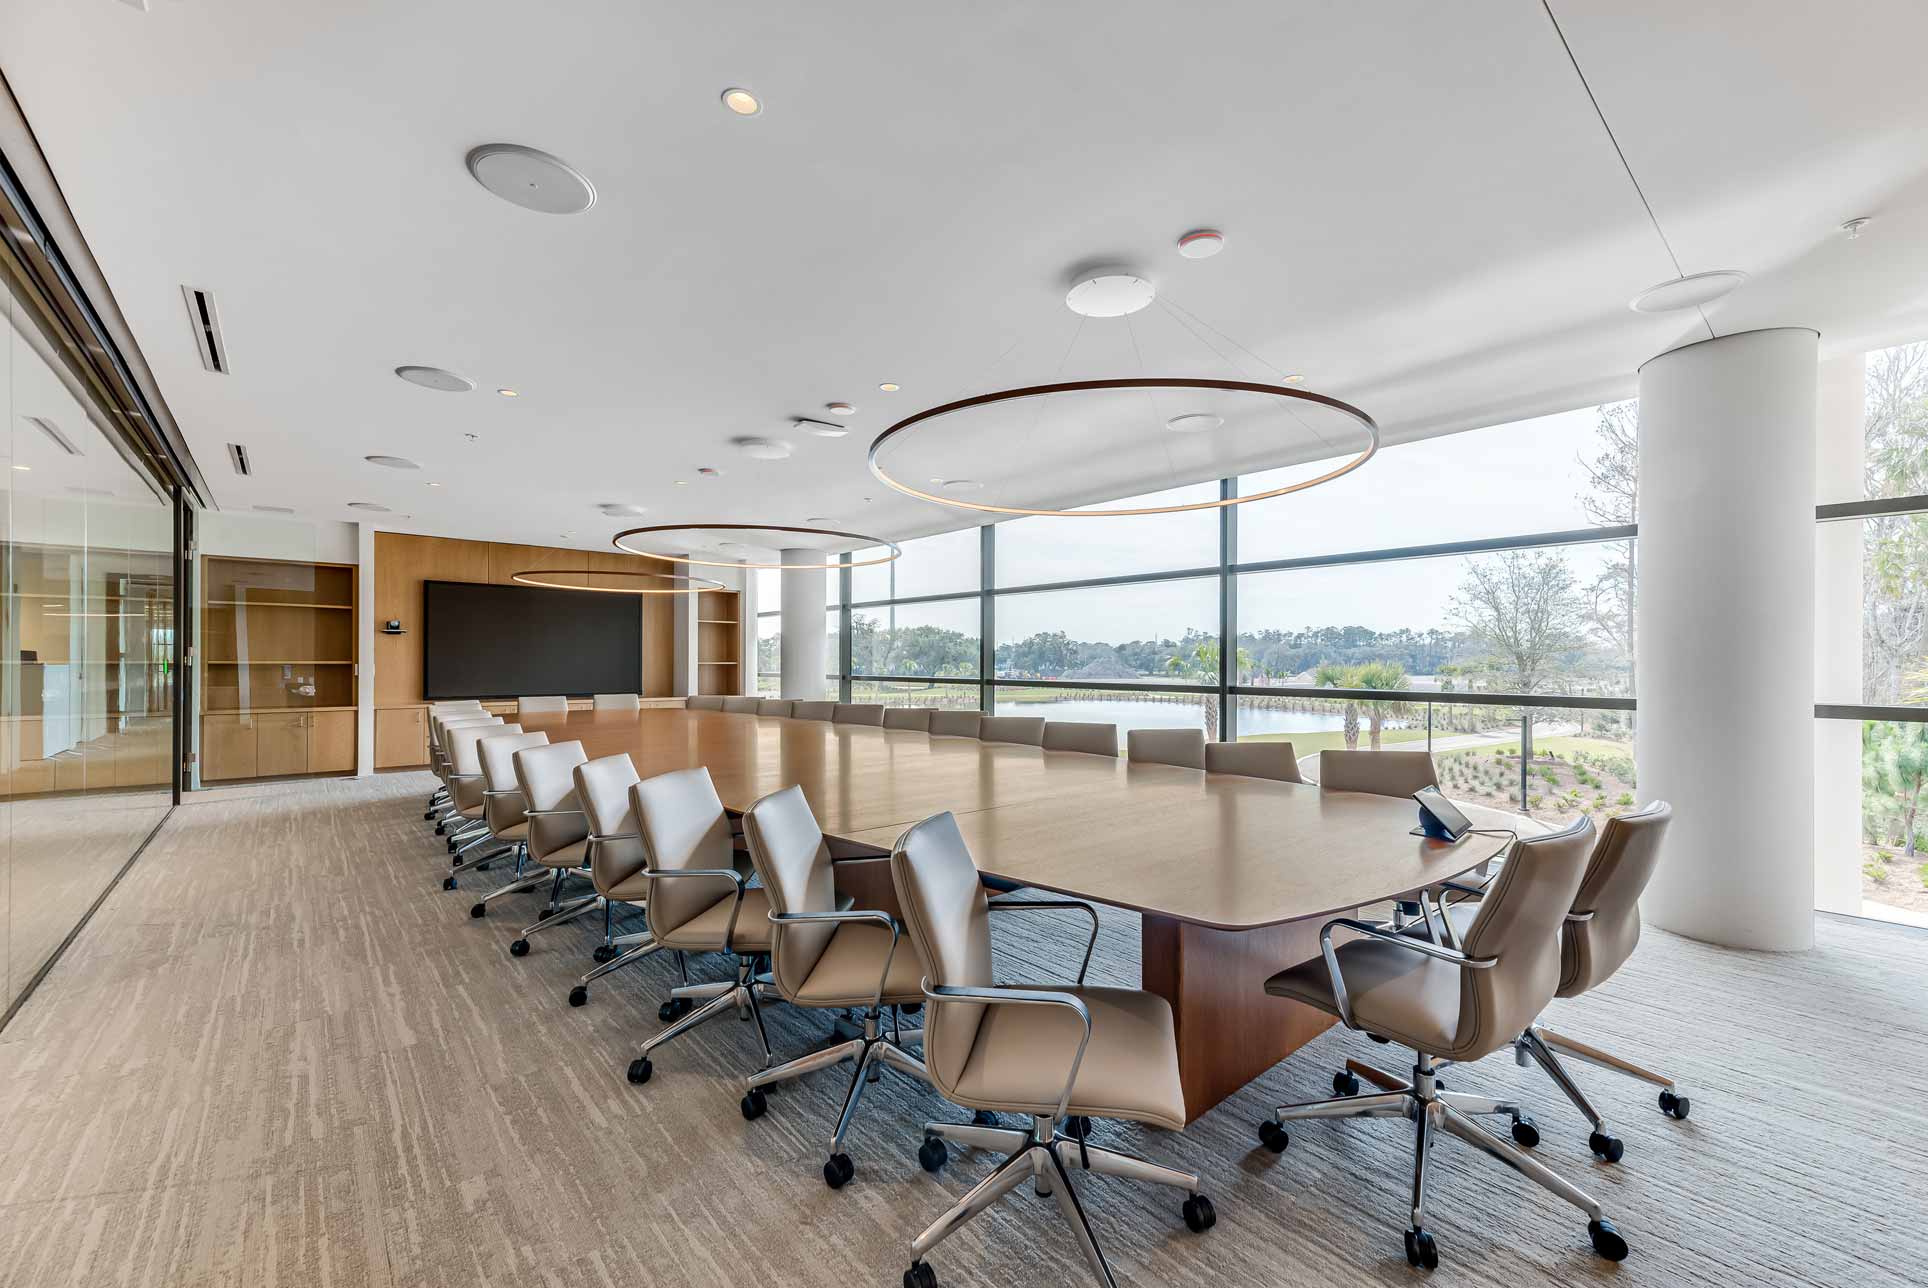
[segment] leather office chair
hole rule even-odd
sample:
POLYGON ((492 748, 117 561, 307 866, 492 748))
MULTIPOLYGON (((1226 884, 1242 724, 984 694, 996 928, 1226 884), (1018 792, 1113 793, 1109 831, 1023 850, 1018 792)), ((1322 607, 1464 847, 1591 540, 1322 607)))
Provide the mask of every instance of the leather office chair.
POLYGON ((1589 1237, 1597 1254, 1611 1261, 1623 1260, 1629 1248, 1597 1202, 1523 1151, 1477 1124, 1473 1115, 1502 1114, 1521 1119, 1519 1106, 1441 1088, 1436 1083, 1439 1063, 1467 1064, 1513 1044, 1552 999, 1561 979, 1561 928, 1580 888, 1595 835, 1589 819, 1561 831, 1519 840, 1483 896, 1460 950, 1360 920, 1341 917, 1321 929, 1321 956, 1269 978, 1265 990, 1336 1016, 1345 1026, 1415 1050, 1411 1083, 1376 1075, 1391 1090, 1282 1107, 1258 1129, 1262 1144, 1279 1153, 1289 1144, 1284 1122, 1326 1118, 1394 1118, 1416 1124, 1411 1210, 1405 1241, 1408 1263, 1431 1270, 1439 1261, 1435 1241, 1423 1223, 1432 1141, 1442 1131, 1497 1159, 1587 1214, 1589 1237), (1362 937, 1334 948, 1333 931, 1343 928, 1362 937))
POLYGON ((1118 754, 1117 730, 1115 724, 1103 723, 1047 721, 1042 732, 1041 745, 1044 750, 1072 752, 1116 758, 1118 754))
POLYGON ((493 841, 484 814, 484 783, 477 744, 482 737, 523 732, 518 724, 488 723, 468 723, 445 727, 444 735, 449 763, 447 780, 453 812, 450 821, 457 826, 448 835, 448 849, 452 857, 450 875, 444 880, 444 891, 458 888, 454 873, 490 860, 508 847, 499 844, 479 855, 473 864, 464 857, 493 841))
POLYGON ((1205 769, 1206 742, 1202 731, 1194 729, 1135 729, 1127 732, 1127 757, 1130 762, 1162 764, 1200 770, 1205 769))
POLYGON ((623 694, 592 694, 592 710, 597 711, 628 712, 640 712, 640 696, 632 693, 623 694))
MULTIPOLYGON (((863 1035, 750 1075, 740 1109, 752 1121, 768 1110, 763 1088, 851 1060, 855 1067, 830 1144, 823 1174, 830 1188, 841 1188, 855 1172, 843 1146, 865 1086, 877 1068, 886 1064, 928 1082, 924 1064, 907 1052, 896 1008, 922 1003, 923 962, 892 916, 877 910, 839 909, 830 849, 799 786, 793 786, 760 799, 744 814, 744 830, 755 869, 768 896, 771 926, 771 976, 780 996, 793 1005, 817 1009, 863 1009, 863 1035), (886 1007, 896 1040, 882 1036, 886 1007)), ((881 861, 882 856, 843 863, 881 861)))
POLYGON ((438 784, 425 806, 424 820, 434 820, 442 812, 440 808, 447 796, 446 786, 440 783, 440 734, 437 718, 459 715, 482 717, 489 715, 479 702, 469 700, 458 702, 431 703, 426 712, 427 730, 427 742, 430 770, 437 774, 438 784))
POLYGON ((686 698, 686 710, 719 711, 723 709, 724 700, 721 696, 705 695, 697 695, 686 698))
POLYGON ((525 816, 529 824, 525 850, 530 863, 542 869, 541 878, 549 880, 551 889, 541 917, 510 944, 511 955, 521 957, 529 951, 528 936, 544 928, 570 920, 596 906, 594 894, 563 902, 560 895, 568 877, 586 875, 588 823, 574 790, 573 768, 588 758, 579 740, 520 749, 511 759, 525 799, 525 816))
POLYGON ((800 701, 794 701, 791 715, 793 719, 822 721, 827 722, 832 721, 836 703, 829 701, 800 701))
POLYGON ((767 1067, 773 1062, 761 1016, 756 963, 771 949, 768 891, 750 886, 734 865, 731 825, 706 767, 664 773, 632 785, 631 804, 644 845, 651 929, 660 945, 678 952, 725 952, 736 957, 735 981, 708 985, 686 985, 672 990, 672 1002, 706 998, 704 1005, 686 1014, 644 1042, 626 1073, 631 1084, 643 1084, 652 1077, 652 1052, 698 1024, 740 1008, 754 1020, 767 1067))
POLYGON ((1209 773, 1259 778, 1294 783, 1303 782, 1293 745, 1289 742, 1249 742, 1229 743, 1213 742, 1204 747, 1205 769, 1209 773))
POLYGON ((527 890, 547 879, 547 872, 535 877, 523 877, 527 836, 526 801, 516 777, 513 762, 514 753, 528 747, 548 745, 549 737, 542 731, 497 734, 481 738, 477 744, 484 782, 484 819, 495 839, 515 845, 512 875, 507 883, 486 895, 470 908, 471 917, 485 916, 487 904, 500 897, 527 890))
POLYGON ((946 737, 977 738, 983 717, 980 711, 952 710, 932 710, 930 716, 928 733, 934 737, 946 737))
POLYGON ((784 700, 764 699, 759 701, 758 714, 765 717, 787 718, 791 716, 794 705, 793 700, 784 700))
POLYGON ((978 726, 979 741, 1041 746, 1046 720, 1042 717, 996 716, 983 716, 978 726))
POLYGON ((431 713, 429 720, 429 744, 430 768, 441 784, 437 794, 439 798, 431 807, 428 817, 436 819, 436 833, 443 836, 453 827, 458 829, 466 823, 457 816, 447 781, 451 771, 447 751, 447 733, 450 728, 471 724, 502 724, 501 719, 484 712, 461 711, 442 716, 431 713))
POLYGON ((927 708, 893 707, 885 710, 882 727, 888 729, 913 730, 928 733, 930 729, 932 710, 927 708))
POLYGON ((517 702, 517 718, 527 716, 543 716, 566 715, 568 711, 568 699, 563 696, 540 696, 536 697, 518 697, 517 702))
POLYGON ((996 1169, 914 1240, 905 1288, 935 1288, 936 1275, 924 1258, 942 1240, 1026 1180, 1055 1199, 1100 1283, 1112 1288, 1114 1280, 1071 1183, 1071 1169, 1163 1184, 1187 1191, 1182 1214, 1193 1231, 1207 1230, 1217 1221, 1209 1200, 1199 1193, 1197 1176, 1089 1144, 1087 1129, 1061 1136, 1059 1123, 1092 1116, 1141 1122, 1176 1131, 1186 1124, 1171 1008, 1161 996, 1137 990, 1087 986, 1082 982, 1097 932, 1097 913, 1080 902, 987 901, 977 870, 952 815, 946 811, 916 824, 898 839, 891 858, 893 884, 909 934, 926 966, 925 1062, 930 1079, 944 1097, 966 1108, 1031 1116, 1030 1129, 928 1122, 919 1162, 933 1172, 943 1165, 947 1140, 1008 1155, 996 1169), (997 986, 992 980, 991 912, 1073 908, 1089 914, 1093 927, 1075 985, 1051 987, 997 986))
POLYGON ((587 850, 591 877, 604 909, 604 942, 593 955, 597 965, 581 977, 568 996, 571 1007, 587 1004, 589 983, 651 955, 662 947, 648 931, 615 936, 612 913, 616 904, 628 904, 644 911, 648 892, 643 846, 630 801, 630 789, 640 780, 630 757, 624 752, 575 765, 573 772, 576 798, 587 816, 590 832, 587 850))
POLYGON ((879 704, 856 704, 836 703, 833 710, 833 723, 878 727, 882 727, 885 708, 879 704))
POLYGON ((1318 784, 1330 790, 1350 791, 1397 797, 1409 796, 1425 787, 1437 785, 1437 770, 1429 752, 1331 750, 1319 754, 1320 776, 1318 784))
POLYGON ((756 714, 760 700, 753 697, 739 695, 723 697, 722 709, 726 712, 737 714, 756 714))

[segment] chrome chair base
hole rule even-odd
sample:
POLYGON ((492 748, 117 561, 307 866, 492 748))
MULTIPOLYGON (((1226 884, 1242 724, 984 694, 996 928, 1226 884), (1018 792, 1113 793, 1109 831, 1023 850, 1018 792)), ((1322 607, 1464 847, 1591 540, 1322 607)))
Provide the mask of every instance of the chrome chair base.
POLYGON ((755 970, 757 958, 738 956, 735 982, 683 985, 671 989, 672 1002, 705 998, 704 1004, 682 1016, 644 1042, 638 1055, 627 1068, 627 1079, 631 1084, 640 1085, 649 1081, 653 1071, 651 1056, 653 1051, 696 1026, 734 1009, 744 1018, 754 1021, 763 1055, 763 1067, 767 1069, 774 1062, 758 999, 773 995, 767 981, 757 977, 755 970))
POLYGON ((1536 1025, 1521 1035, 1514 1043, 1515 1060, 1522 1068, 1536 1063, 1589 1122, 1592 1131, 1588 1142, 1594 1153, 1609 1162, 1618 1162, 1624 1155, 1624 1143, 1608 1129, 1604 1119, 1575 1082, 1559 1057, 1563 1054, 1581 1062, 1629 1076, 1660 1088, 1658 1101, 1661 1111, 1680 1121, 1689 1116, 1690 1102, 1672 1079, 1536 1025))
POLYGON ((866 1012, 861 1036, 835 1043, 780 1065, 768 1067, 749 1076, 740 1108, 746 1120, 761 1118, 767 1109, 764 1088, 850 1061, 854 1063, 853 1075, 830 1142, 824 1173, 827 1185, 839 1189, 854 1176, 854 1165, 842 1149, 866 1085, 875 1079, 885 1064, 927 1084, 931 1081, 924 1063, 907 1052, 906 1045, 922 1038, 921 1030, 905 1031, 894 1026, 890 1039, 881 1035, 878 1015, 866 1012))
POLYGON ((1090 1145, 1084 1138, 1059 1135, 1051 1118, 1034 1116, 1031 1131, 933 1121, 925 1126, 926 1143, 952 1141, 964 1146, 1008 1152, 1003 1162, 912 1242, 913 1262, 903 1277, 906 1288, 935 1288, 935 1273, 924 1259, 939 1243, 1029 1179, 1040 1196, 1054 1197, 1098 1282, 1108 1288, 1117 1286, 1071 1179, 1071 1169, 1157 1184, 1187 1191, 1182 1215, 1193 1232, 1202 1233, 1217 1223, 1210 1200, 1199 1193, 1197 1175, 1161 1166, 1135 1156, 1090 1145))

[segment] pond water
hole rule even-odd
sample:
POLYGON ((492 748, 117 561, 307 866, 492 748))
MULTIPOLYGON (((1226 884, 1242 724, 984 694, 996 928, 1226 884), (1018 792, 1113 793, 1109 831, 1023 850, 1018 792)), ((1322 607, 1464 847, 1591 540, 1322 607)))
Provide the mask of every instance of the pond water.
MULTIPOLYGON (((1191 703, 1080 698, 1071 700, 1013 702, 1003 698, 999 703, 1000 714, 1034 715, 1060 721, 1116 723, 1120 728, 1204 728, 1202 705, 1191 703)), ((1242 705, 1237 716, 1240 735, 1338 731, 1344 727, 1343 714, 1253 707, 1242 705)), ((1400 722, 1388 721, 1388 727, 1400 727, 1400 722)))

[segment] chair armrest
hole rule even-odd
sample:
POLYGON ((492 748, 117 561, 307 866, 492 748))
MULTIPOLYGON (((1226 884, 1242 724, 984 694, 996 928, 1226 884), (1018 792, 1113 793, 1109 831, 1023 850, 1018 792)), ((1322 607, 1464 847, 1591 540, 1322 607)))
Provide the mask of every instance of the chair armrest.
POLYGON ((1498 958, 1473 959, 1460 952, 1425 939, 1417 939, 1368 922, 1350 918, 1339 918, 1325 924, 1320 931, 1321 954, 1327 968, 1336 1006, 1347 1028, 1358 1029, 1351 1013, 1350 1000, 1332 941, 1333 929, 1343 927, 1365 936, 1468 969, 1489 969, 1497 964, 1498 958))
POLYGON ((926 998, 933 1001, 961 1001, 987 1004, 1044 1005, 1059 1006, 1072 1010, 1082 1022, 1083 1032, 1066 1077, 1055 1116, 1057 1120, 1065 1117, 1077 1075, 1091 1035, 1091 1017, 1087 1006, 1081 999, 1069 993, 1057 991, 992 987, 932 987, 926 979, 923 989, 926 998))
POLYGON ((577 809, 548 809, 546 810, 525 810, 525 816, 532 818, 571 816, 585 817, 584 811, 577 809))
POLYGON ((724 939, 727 951, 733 942, 735 924, 740 910, 746 887, 746 879, 734 869, 666 869, 644 868, 651 880, 684 877, 702 877, 728 879, 734 884, 733 904, 726 925, 724 939))
POLYGON ((880 1008, 902 929, 895 919, 880 910, 848 910, 822 912, 781 914, 773 911, 767 917, 774 926, 789 924, 862 922, 881 923, 889 930, 891 939, 872 1004, 873 1009, 880 1008))
POLYGON ((1099 919, 1094 907, 1081 901, 1069 900, 988 900, 986 906, 991 910, 1017 909, 1046 910, 1080 910, 1089 916, 1091 923, 1090 934, 1075 983, 1082 986, 1095 946, 1095 942, 1099 932, 1099 919))

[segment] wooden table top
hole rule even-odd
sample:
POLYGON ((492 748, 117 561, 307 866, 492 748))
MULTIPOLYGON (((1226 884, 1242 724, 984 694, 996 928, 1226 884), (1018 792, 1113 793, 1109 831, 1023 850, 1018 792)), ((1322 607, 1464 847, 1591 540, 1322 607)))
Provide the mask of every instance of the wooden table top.
MULTIPOLYGON (((590 758, 627 752, 642 776, 706 765, 726 808, 741 812, 766 794, 800 784, 825 834, 861 848, 888 851, 907 826, 938 812, 952 811, 981 871, 1022 884, 1221 929, 1243 930, 1347 911, 1464 873, 1506 850, 1507 836, 1470 836, 1455 845, 1411 836, 1418 809, 1412 801, 1072 753, 905 731, 711 711, 647 710, 523 718, 523 729, 546 731, 553 742, 580 740, 590 758)), ((1508 830, 1538 827, 1503 811, 1462 805, 1477 826, 1508 830)))

